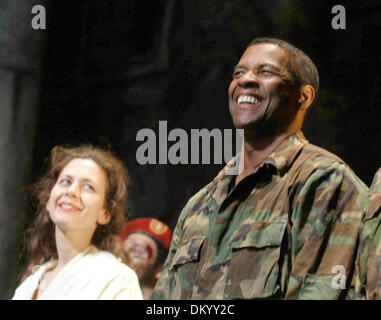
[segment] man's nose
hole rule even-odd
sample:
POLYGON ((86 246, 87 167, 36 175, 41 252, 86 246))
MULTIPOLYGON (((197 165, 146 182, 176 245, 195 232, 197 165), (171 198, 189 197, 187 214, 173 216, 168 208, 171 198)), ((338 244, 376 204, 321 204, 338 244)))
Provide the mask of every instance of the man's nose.
POLYGON ((238 82, 239 85, 242 86, 257 86, 259 85, 257 76, 253 71, 249 70, 247 71, 239 77, 238 82))

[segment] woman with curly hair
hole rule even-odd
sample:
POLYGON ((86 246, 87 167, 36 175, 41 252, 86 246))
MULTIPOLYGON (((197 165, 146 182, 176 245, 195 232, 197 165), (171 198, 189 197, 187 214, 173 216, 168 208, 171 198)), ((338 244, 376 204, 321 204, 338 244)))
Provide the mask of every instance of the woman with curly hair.
POLYGON ((137 277, 133 270, 129 268, 118 236, 124 224, 127 196, 128 173, 123 164, 108 151, 86 145, 74 148, 54 147, 51 152, 50 170, 31 188, 32 194, 38 201, 37 217, 26 233, 26 243, 28 258, 28 265, 22 279, 21 285, 17 288, 13 299, 143 299, 137 277))

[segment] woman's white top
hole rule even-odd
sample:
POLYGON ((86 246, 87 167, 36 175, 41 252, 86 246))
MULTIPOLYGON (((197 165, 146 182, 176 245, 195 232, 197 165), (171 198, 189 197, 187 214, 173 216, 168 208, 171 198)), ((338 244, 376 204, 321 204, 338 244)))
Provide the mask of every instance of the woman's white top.
MULTIPOLYGON (((121 262, 110 252, 98 250, 95 246, 90 246, 85 250, 77 254, 57 275, 51 282, 44 290, 38 299, 43 300, 84 300, 107 299, 139 300, 143 299, 137 276, 133 270, 121 262)), ((28 300, 32 299, 41 282, 45 273, 56 266, 58 260, 50 261, 39 267, 34 267, 33 273, 23 281, 23 282, 16 290, 13 300, 28 300)))

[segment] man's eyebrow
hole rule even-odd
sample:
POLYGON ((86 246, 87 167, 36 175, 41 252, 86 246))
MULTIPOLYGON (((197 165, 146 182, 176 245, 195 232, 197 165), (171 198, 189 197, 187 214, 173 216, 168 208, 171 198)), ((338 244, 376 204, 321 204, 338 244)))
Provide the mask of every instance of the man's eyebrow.
POLYGON ((146 246, 136 242, 131 242, 131 245, 139 248, 146 249, 146 246))
MULTIPOLYGON (((281 71, 281 69, 276 65, 275 64, 266 62, 267 63, 262 63, 255 67, 257 68, 270 67, 278 71, 281 71)), ((247 66, 244 64, 237 64, 234 68, 234 70, 239 69, 247 69, 247 66)))
POLYGON ((235 64, 234 70, 241 68, 247 68, 242 64, 237 64, 236 66, 235 64))
POLYGON ((259 65, 258 68, 269 67, 270 67, 278 71, 281 71, 281 69, 279 68, 280 67, 272 63, 263 63, 259 65))

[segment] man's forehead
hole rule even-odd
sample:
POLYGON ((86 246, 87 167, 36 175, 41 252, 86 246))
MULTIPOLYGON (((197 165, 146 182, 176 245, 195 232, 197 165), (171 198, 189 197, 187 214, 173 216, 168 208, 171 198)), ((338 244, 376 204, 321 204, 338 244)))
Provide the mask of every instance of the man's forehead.
POLYGON ((125 242, 138 242, 146 244, 150 244, 156 247, 156 243, 155 242, 149 235, 145 234, 142 232, 133 232, 126 238, 125 242))
POLYGON ((287 67, 289 59, 289 53, 279 46, 275 44, 269 43, 258 43, 248 47, 244 52, 241 58, 236 67, 248 64, 254 64, 258 65, 269 64, 280 67, 287 67))

